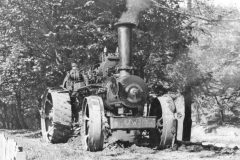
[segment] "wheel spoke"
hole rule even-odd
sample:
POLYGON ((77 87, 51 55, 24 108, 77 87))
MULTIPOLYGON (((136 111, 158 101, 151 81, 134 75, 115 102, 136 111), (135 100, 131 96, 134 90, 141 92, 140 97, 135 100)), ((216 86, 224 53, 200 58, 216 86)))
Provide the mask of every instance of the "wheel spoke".
POLYGON ((162 122, 163 121, 163 117, 162 117, 158 120, 162 122))
POLYGON ((45 101, 47 102, 51 105, 53 105, 51 101, 48 99, 45 101))
POLYGON ((50 120, 53 120, 53 110, 50 110, 48 117, 50 120))
POLYGON ((85 150, 88 150, 88 141, 89 135, 85 135, 83 141, 83 146, 85 150))
POLYGON ((158 131, 161 135, 162 133, 162 129, 158 129, 158 131))
POLYGON ((86 126, 87 132, 88 133, 90 126, 88 122, 87 122, 86 126))
POLYGON ((161 117, 161 118, 157 120, 157 128, 162 128, 163 126, 163 117, 161 117))
POLYGON ((85 116, 84 115, 84 120, 87 121, 91 120, 88 118, 90 117, 85 116))
POLYGON ((53 120, 53 110, 50 110, 48 114, 45 114, 45 119, 53 120))
POLYGON ((49 140, 51 140, 53 135, 53 131, 54 127, 53 126, 49 126, 48 128, 47 135, 49 140))

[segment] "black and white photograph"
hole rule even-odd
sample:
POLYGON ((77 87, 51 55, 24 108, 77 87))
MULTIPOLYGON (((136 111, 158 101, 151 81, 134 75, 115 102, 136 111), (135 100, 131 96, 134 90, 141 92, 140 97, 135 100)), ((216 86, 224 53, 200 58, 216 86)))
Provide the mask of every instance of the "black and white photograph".
POLYGON ((240 154, 240 0, 0 0, 0 160, 240 160, 240 154))

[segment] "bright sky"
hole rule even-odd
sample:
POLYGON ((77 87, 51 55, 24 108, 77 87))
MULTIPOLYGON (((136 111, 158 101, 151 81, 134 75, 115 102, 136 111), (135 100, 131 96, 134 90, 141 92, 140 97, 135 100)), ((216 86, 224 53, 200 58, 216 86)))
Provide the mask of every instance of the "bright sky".
MULTIPOLYGON (((218 5, 224 7, 235 7, 239 9, 240 11, 240 0, 208 0, 211 4, 218 5)), ((187 7, 186 6, 186 4, 187 0, 184 0, 183 6, 187 7)), ((193 2, 195 1, 193 0, 192 0, 193 2)))
POLYGON ((224 8, 224 6, 229 7, 236 7, 240 9, 240 0, 213 0, 213 3, 217 5, 223 6, 224 8))

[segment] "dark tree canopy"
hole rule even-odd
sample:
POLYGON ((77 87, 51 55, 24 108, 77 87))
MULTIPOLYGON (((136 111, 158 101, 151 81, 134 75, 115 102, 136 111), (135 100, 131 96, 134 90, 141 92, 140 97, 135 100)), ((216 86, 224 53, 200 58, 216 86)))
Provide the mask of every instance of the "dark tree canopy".
MULTIPOLYGON (((41 96, 46 86, 51 87, 60 85, 67 70, 69 70, 70 62, 77 61, 83 69, 88 69, 92 64, 99 63, 99 56, 105 47, 111 52, 115 52, 117 45, 117 34, 114 25, 126 10, 126 2, 123 0, 62 0, 26 0, 22 1, 16 0, 12 0, 5 4, 0 5, 0 62, 1 88, 0 99, 8 105, 13 105, 14 112, 18 113, 14 125, 21 128, 30 126, 31 119, 35 119, 38 114, 38 107, 41 96)), ((194 73, 198 72, 193 63, 187 56, 188 51, 188 47, 195 39, 191 33, 191 28, 184 27, 186 22, 190 17, 179 12, 178 0, 155 0, 148 9, 141 12, 139 16, 139 23, 136 29, 134 30, 133 43, 134 66, 139 68, 138 74, 142 77, 150 84, 154 83, 161 84, 165 87, 174 91, 181 90, 193 79, 199 77, 188 71, 194 68, 194 73), (189 80, 189 73, 193 76, 189 80)))

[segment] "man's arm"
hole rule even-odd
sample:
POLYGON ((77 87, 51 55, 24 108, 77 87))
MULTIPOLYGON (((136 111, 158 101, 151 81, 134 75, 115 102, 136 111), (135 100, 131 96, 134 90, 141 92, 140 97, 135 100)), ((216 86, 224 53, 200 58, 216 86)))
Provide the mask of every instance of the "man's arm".
POLYGON ((89 85, 89 80, 87 75, 83 73, 82 74, 82 75, 84 79, 85 84, 86 86, 89 85))

